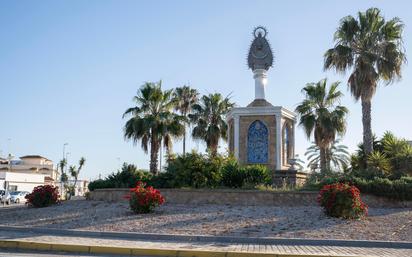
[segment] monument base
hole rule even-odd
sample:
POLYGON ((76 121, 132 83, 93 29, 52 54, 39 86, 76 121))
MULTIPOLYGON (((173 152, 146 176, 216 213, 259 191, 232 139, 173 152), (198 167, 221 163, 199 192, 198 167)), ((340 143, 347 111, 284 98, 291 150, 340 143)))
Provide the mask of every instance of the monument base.
POLYGON ((296 187, 303 186, 307 179, 309 174, 308 173, 296 170, 277 170, 273 172, 272 176, 273 182, 273 186, 277 187, 290 186, 296 187))

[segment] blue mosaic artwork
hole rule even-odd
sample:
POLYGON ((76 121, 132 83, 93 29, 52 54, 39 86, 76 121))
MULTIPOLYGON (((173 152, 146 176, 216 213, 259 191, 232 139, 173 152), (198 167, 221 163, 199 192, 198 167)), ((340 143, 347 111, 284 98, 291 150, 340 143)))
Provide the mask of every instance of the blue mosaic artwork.
POLYGON ((263 122, 257 120, 253 122, 249 128, 248 134, 247 149, 248 163, 268 163, 268 130, 263 122))

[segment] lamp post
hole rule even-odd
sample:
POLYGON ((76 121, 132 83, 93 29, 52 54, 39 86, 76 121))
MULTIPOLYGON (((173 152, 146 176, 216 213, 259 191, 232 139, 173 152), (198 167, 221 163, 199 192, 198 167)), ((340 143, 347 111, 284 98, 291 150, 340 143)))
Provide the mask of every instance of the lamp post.
POLYGON ((69 143, 64 143, 63 146, 63 159, 65 159, 65 149, 68 144, 69 143))
MULTIPOLYGON (((14 157, 14 156, 9 153, 8 158, 7 156, 9 167, 9 171, 12 172, 12 161, 14 157)), ((9 181, 8 183, 5 179, 4 185, 6 194, 8 193, 9 189, 9 181)))

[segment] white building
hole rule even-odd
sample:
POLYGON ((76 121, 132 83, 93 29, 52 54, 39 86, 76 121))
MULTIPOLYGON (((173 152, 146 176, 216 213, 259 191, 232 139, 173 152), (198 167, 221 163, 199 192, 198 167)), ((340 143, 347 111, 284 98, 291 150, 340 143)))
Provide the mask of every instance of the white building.
MULTIPOLYGON (((87 191, 88 193, 88 189, 89 181, 87 180, 82 180, 80 179, 76 181, 76 185, 74 195, 77 196, 84 196, 87 191)), ((69 186, 73 186, 75 182, 75 180, 69 180, 68 182, 69 186)))
POLYGON ((28 156, 23 156, 18 160, 0 158, 0 189, 7 189, 11 191, 32 191, 34 187, 41 185, 49 184, 58 186, 58 182, 61 174, 55 169, 52 161, 39 155, 26 155, 28 156))

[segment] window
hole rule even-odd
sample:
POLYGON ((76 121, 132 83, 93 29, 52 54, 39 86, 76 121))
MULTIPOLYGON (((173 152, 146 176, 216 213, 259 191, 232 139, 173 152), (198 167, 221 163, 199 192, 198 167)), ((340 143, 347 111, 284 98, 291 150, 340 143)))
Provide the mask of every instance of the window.
POLYGON ((283 128, 282 137, 283 144, 282 149, 283 161, 283 165, 287 165, 290 158, 291 159, 292 157, 292 151, 293 153, 292 146, 292 129, 291 125, 287 122, 285 122, 285 124, 283 128))
POLYGON ((263 164, 268 163, 268 130, 265 124, 261 121, 258 120, 253 122, 250 126, 248 131, 247 146, 247 155, 248 163, 259 164, 257 163, 263 164))

